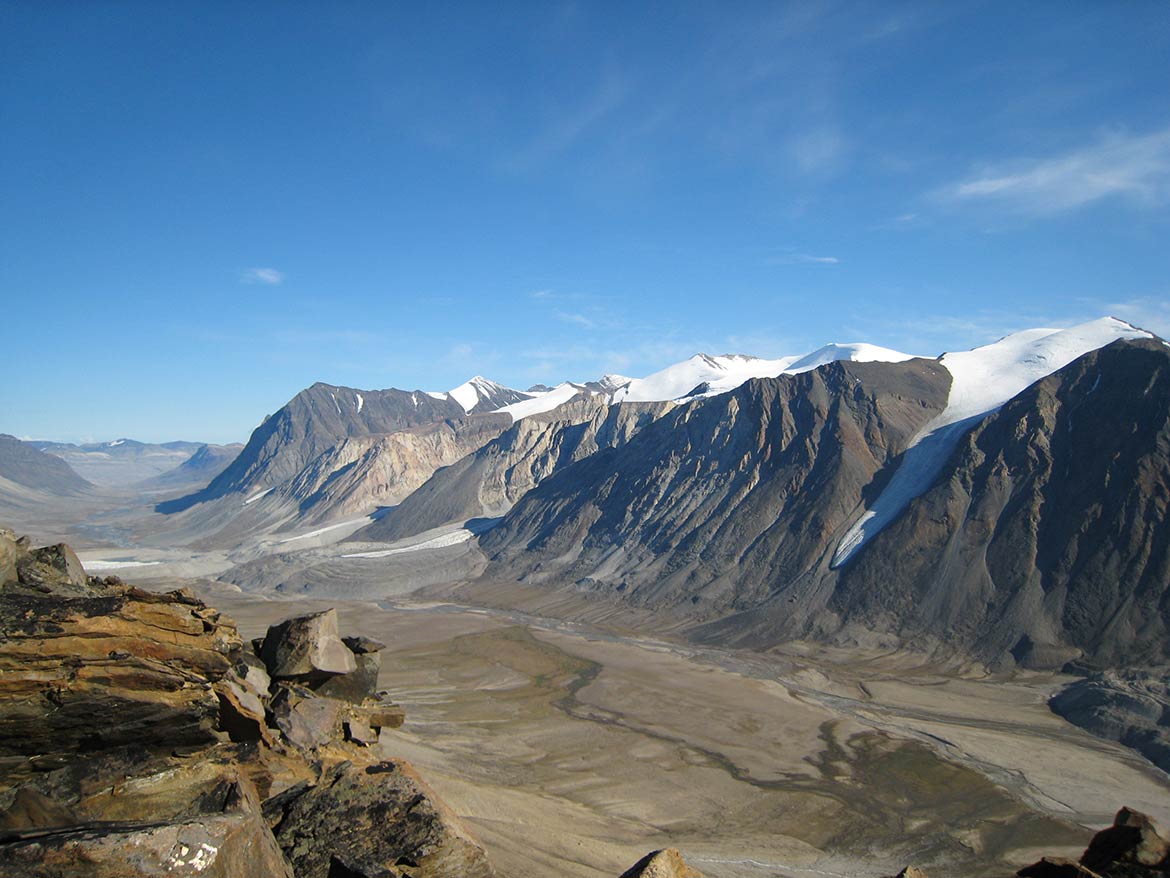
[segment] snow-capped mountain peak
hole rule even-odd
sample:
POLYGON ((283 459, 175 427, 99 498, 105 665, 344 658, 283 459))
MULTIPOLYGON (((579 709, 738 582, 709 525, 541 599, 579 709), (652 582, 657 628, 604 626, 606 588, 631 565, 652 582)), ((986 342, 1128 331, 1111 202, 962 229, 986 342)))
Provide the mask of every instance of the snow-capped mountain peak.
POLYGON ((512 389, 477 374, 468 381, 449 391, 447 395, 469 413, 473 412, 496 411, 510 404, 530 398, 531 394, 512 389))

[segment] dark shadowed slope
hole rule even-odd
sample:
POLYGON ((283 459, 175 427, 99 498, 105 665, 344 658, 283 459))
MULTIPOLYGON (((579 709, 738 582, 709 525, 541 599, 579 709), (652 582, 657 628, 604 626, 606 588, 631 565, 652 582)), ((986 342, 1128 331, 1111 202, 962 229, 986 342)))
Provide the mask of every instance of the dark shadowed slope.
POLYGON ((1008 653, 1025 664, 1056 665, 1078 658, 1091 665, 1109 666, 1165 660, 1170 654, 1170 428, 1170 351, 1161 340, 1117 342, 1084 356, 1026 390, 967 434, 937 482, 843 571, 829 606, 847 622, 894 631, 905 637, 930 635, 994 658, 1008 653))
POLYGON ((685 608, 689 615, 710 618, 757 605, 784 590, 811 586, 827 566, 827 556, 861 503, 863 491, 947 400, 950 374, 935 361, 914 360, 896 364, 835 363, 800 375, 753 380, 731 392, 679 408, 643 430, 623 447, 602 451, 556 473, 524 497, 482 544, 493 560, 488 575, 584 586, 653 608, 685 608))
POLYGON ((619 449, 605 450, 554 474, 524 497, 481 544, 491 557, 488 576, 580 590, 681 616, 698 624, 695 637, 758 647, 796 636, 906 645, 968 653, 990 662, 1052 667, 1074 659, 1092 667, 1164 662, 1170 650, 1170 351, 1161 340, 1115 341, 1041 380, 974 426, 947 460, 930 487, 844 565, 833 571, 828 564, 836 541, 896 470, 907 442, 947 399, 948 377, 938 363, 835 364, 798 377, 754 381, 732 393, 675 411, 619 449))

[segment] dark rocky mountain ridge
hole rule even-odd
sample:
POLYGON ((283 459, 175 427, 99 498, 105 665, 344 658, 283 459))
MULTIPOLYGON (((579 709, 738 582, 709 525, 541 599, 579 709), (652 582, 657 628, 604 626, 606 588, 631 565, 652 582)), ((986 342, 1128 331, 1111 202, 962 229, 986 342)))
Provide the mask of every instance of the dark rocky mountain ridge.
POLYGON ((830 556, 843 531, 894 472, 908 441, 946 402, 949 375, 934 360, 886 364, 836 363, 799 376, 752 380, 735 391, 680 408, 616 449, 606 449, 557 471, 522 498, 480 544, 491 559, 486 576, 587 591, 601 598, 676 614, 695 623, 692 635, 721 643, 764 646, 792 636, 906 644, 972 654, 988 662, 1058 667, 1073 659, 1094 667, 1164 661, 1170 646, 1170 531, 1165 516, 1170 487, 1170 352, 1161 340, 1120 341, 1081 357, 982 419, 960 443, 930 489, 838 571, 829 569, 830 556))

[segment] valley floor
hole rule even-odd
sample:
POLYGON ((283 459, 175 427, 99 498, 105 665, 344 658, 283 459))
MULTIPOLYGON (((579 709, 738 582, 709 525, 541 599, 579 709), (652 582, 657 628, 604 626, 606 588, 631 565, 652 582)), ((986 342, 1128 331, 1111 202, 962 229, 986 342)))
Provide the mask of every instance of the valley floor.
POLYGON ((236 618, 246 638, 262 634, 268 624, 309 609, 337 605, 343 629, 385 641, 382 684, 408 711, 404 728, 382 735, 385 752, 409 759, 476 830, 502 875, 614 876, 653 847, 674 846, 710 878, 889 875, 911 862, 939 875, 1006 875, 1041 855, 1080 854, 1094 828, 1107 824, 1119 806, 1129 805, 1170 822, 1170 778, 1128 750, 1077 730, 1047 710, 1046 697, 1063 681, 1050 675, 1016 675, 1007 680, 943 674, 905 654, 874 655, 793 648, 771 655, 711 650, 484 608, 403 598, 381 603, 310 599, 266 599, 203 580, 204 598, 236 618))

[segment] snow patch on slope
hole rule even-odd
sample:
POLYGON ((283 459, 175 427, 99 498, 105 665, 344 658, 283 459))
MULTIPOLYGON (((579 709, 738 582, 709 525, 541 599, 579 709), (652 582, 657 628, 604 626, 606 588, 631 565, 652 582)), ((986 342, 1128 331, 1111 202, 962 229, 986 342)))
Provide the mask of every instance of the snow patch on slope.
POLYGON ((634 402, 674 400, 691 396, 700 385, 706 385, 705 395, 726 392, 753 378, 774 377, 780 374, 799 357, 789 357, 773 360, 768 360, 744 355, 729 355, 713 356, 700 353, 641 379, 634 379, 614 394, 613 402, 634 402))
POLYGON ((865 362, 903 362, 916 356, 880 346, 864 343, 835 344, 834 342, 796 360, 784 369, 784 374, 799 374, 833 362, 842 361, 865 362))
POLYGON ((847 532, 838 545, 830 566, 837 567, 849 560, 866 542, 892 522, 912 500, 928 489, 963 435, 974 425, 1040 379, 1060 369, 1085 354, 1119 339, 1152 338, 1151 334, 1114 318, 1104 318, 1067 329, 1033 329, 1012 334, 994 343, 968 351, 944 354, 939 361, 953 376, 947 406, 911 442, 897 471, 876 501, 847 532))
POLYGON ((613 402, 657 401, 678 400, 717 395, 732 390, 753 378, 773 378, 783 374, 798 374, 838 360, 897 362, 913 359, 913 355, 874 345, 861 343, 827 345, 809 354, 766 359, 736 354, 716 356, 698 354, 685 361, 641 379, 634 379, 613 395, 613 402))
POLYGON ((505 406, 496 411, 509 414, 516 421, 537 414, 550 411, 570 400, 578 394, 586 391, 580 386, 566 382, 548 391, 537 394, 532 398, 505 406))

